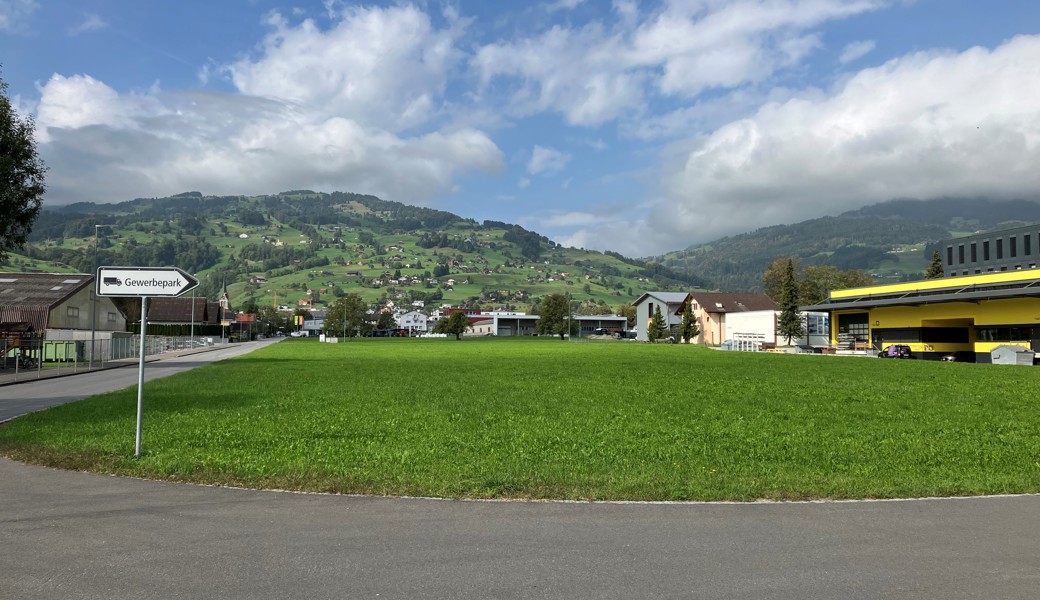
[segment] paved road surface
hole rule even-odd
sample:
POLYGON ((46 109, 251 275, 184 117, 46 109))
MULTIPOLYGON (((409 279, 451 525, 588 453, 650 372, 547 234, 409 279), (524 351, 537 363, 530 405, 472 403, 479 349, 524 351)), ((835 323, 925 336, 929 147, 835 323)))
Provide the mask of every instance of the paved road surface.
MULTIPOLYGON (((81 373, 62 377, 26 381, 0 386, 0 422, 4 421, 29 412, 115 390, 137 385, 139 371, 136 362, 129 366, 81 373)), ((203 351, 189 351, 179 354, 161 355, 147 362, 145 370, 146 381, 164 377, 206 364, 244 354, 278 341, 274 340, 225 345, 203 351)))
MULTIPOLYGON (((202 487, 52 470, 0 459, 0 598, 32 599, 265 598, 706 598, 718 599, 1037 598, 1040 594, 1040 496, 888 502, 793 504, 700 504, 672 505, 476 502, 326 496, 202 487)), ((75 395, 67 390, 50 392, 59 400, 75 395)), ((74 387, 87 394, 95 389, 79 382, 74 387)), ((7 393, 36 383, 0 389, 7 393)), ((136 369, 124 370, 135 384, 136 369)))

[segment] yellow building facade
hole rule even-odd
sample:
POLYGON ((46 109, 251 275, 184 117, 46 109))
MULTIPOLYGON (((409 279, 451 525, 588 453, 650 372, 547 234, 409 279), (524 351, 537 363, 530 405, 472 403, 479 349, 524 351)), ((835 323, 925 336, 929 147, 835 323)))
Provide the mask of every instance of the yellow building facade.
POLYGON ((890 344, 906 344, 919 357, 932 360, 955 354, 961 360, 989 362, 990 352, 999 345, 1014 345, 1040 352, 1040 272, 1032 269, 962 277, 928 280, 831 291, 828 303, 801 309, 830 312, 831 344, 840 348, 880 351, 890 344))

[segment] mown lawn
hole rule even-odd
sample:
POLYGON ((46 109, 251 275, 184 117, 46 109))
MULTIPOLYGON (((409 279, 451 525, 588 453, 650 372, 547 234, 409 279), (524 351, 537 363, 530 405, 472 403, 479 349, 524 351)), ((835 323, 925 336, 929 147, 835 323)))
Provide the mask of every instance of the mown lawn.
POLYGON ((901 497, 1040 492, 1040 370, 1022 367, 811 356, 728 353, 697 347, 616 342, 564 342, 544 339, 368 340, 336 345, 290 340, 237 359, 146 384, 143 458, 133 459, 136 392, 133 388, 23 417, 0 428, 0 453, 22 460, 65 467, 165 479, 258 487, 372 494, 480 497, 688 500, 901 497))

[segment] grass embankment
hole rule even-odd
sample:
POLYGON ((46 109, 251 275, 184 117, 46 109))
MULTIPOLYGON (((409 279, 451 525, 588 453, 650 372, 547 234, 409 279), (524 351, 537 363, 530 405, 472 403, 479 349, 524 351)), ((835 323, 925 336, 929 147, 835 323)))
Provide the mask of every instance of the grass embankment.
POLYGON ((373 340, 335 345, 293 340, 232 360, 146 385, 143 458, 132 458, 136 391, 129 389, 23 417, 0 428, 0 452, 18 459, 65 467, 184 481, 352 493, 450 496, 594 499, 708 499, 905 497, 1039 491, 1040 487, 1040 408, 1036 369, 966 364, 716 352, 697 347, 627 343, 567 343, 545 339, 373 340))

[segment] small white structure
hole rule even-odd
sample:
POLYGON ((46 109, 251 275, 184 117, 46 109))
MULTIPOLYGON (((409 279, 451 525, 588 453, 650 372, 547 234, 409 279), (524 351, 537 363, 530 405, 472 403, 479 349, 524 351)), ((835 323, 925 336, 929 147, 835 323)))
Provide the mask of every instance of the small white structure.
POLYGON ((1036 353, 1026 347, 1014 345, 999 345, 991 351, 992 364, 1021 365, 1033 365, 1036 353))

